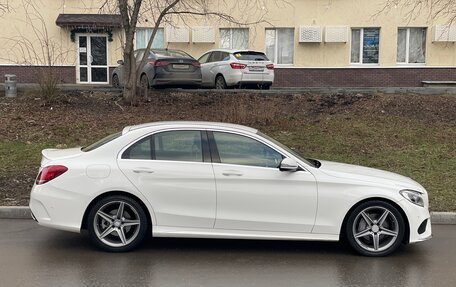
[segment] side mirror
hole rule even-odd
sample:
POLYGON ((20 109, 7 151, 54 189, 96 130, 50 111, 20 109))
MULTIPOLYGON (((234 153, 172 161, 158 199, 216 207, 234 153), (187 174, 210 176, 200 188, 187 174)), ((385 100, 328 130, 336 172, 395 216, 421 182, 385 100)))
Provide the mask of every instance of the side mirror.
POLYGON ((284 158, 281 162, 279 167, 280 171, 297 171, 299 168, 298 164, 294 159, 290 158, 284 158))
POLYGON ((124 61, 123 60, 119 60, 118 59, 117 64, 122 65, 124 65, 124 61))

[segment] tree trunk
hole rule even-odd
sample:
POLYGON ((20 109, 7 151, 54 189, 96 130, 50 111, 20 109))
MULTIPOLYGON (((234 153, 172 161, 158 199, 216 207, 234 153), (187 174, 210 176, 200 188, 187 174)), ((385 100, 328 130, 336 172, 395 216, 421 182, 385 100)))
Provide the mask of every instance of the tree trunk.
POLYGON ((123 74, 124 80, 123 78, 124 86, 123 97, 124 103, 130 105, 134 105, 136 97, 137 89, 137 83, 136 64, 136 60, 134 56, 133 46, 127 42, 124 53, 124 61, 123 74))

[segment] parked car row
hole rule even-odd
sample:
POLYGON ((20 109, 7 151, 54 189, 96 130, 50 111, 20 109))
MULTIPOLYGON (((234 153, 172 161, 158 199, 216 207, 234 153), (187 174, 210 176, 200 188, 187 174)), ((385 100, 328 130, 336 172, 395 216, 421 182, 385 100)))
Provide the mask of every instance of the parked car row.
MULTIPOLYGON (((201 87, 207 88, 224 89, 238 87, 245 87, 265 89, 269 89, 273 83, 274 79, 274 65, 263 52, 247 50, 215 49, 206 52, 197 60, 190 55, 181 50, 163 49, 150 49, 146 64, 142 70, 140 77, 140 86, 145 88, 178 87, 196 88, 201 87)), ((119 66, 115 68, 112 74, 112 83, 114 87, 123 87, 123 60, 118 60, 119 66)), ((147 51, 144 49, 135 50, 135 57, 138 65, 147 51)))

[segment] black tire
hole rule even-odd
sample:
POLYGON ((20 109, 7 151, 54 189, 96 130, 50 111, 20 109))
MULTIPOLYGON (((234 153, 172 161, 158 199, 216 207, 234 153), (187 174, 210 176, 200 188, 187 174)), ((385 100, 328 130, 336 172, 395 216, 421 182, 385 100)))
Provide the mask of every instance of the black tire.
POLYGON ((143 242, 147 234, 149 221, 145 212, 141 205, 130 197, 117 195, 119 196, 109 196, 102 199, 95 204, 91 209, 88 216, 87 222, 88 232, 91 240, 96 247, 108 252, 125 252, 133 249, 143 242), (123 203, 122 213, 119 218, 120 203, 123 203), (110 223, 106 217, 112 218, 110 223), (121 232, 123 235, 123 240, 121 240, 121 232), (100 237, 105 233, 104 238, 100 237))
POLYGON ((117 74, 114 74, 112 78, 112 86, 115 88, 120 88, 120 82, 119 78, 117 74))
POLYGON ((386 202, 377 200, 373 200, 361 204, 350 213, 346 225, 345 232, 346 240, 353 249, 360 254, 366 256, 375 257, 386 256, 397 250, 402 244, 405 233, 405 224, 404 219, 396 207, 386 202))
POLYGON ((225 80, 223 76, 222 75, 218 75, 215 80, 215 89, 219 89, 219 90, 223 89, 227 89, 226 81, 225 80))

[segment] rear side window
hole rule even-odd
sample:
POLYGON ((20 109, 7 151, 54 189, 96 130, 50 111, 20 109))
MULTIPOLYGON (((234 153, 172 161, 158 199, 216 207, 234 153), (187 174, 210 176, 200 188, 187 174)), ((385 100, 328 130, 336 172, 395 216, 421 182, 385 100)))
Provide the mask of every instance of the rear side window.
POLYGON ((119 133, 112 134, 90 145, 82 148, 80 149, 84 152, 88 152, 93 150, 115 139, 121 136, 122 134, 122 132, 117 132, 119 133))
POLYGON ((140 140, 129 147, 122 155, 122 159, 151 160, 185 161, 190 162, 203 162, 203 156, 201 132, 199 131, 169 131, 167 132, 158 133, 140 140))
POLYGON ((236 59, 240 60, 257 61, 269 61, 269 60, 265 54, 260 52, 253 52, 247 51, 249 52, 237 52, 233 53, 236 58, 236 59))
POLYGON ((194 162, 203 162, 202 142, 201 133, 200 131, 170 131, 156 134, 154 137, 154 152, 156 160, 187 161, 194 162))

